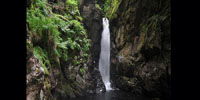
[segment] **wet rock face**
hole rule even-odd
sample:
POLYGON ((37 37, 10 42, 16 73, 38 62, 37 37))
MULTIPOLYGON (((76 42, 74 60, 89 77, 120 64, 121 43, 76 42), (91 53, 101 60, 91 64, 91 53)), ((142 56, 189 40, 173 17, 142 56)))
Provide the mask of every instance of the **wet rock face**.
POLYGON ((132 0, 123 0, 120 5, 116 13, 119 17, 114 18, 110 21, 111 39, 111 80, 113 85, 123 90, 130 91, 137 94, 145 94, 154 97, 159 97, 170 98, 170 81, 171 71, 170 73, 171 65, 171 60, 170 55, 171 57, 170 26, 171 17, 170 12, 170 0, 164 0, 166 1, 158 0, 138 0, 140 1, 132 0))
POLYGON ((33 56, 29 58, 27 62, 27 66, 26 85, 27 85, 26 92, 27 98, 25 99, 30 100, 42 100, 38 97, 40 97, 41 90, 43 89, 44 83, 43 84, 44 78, 44 70, 40 64, 38 59, 33 55, 31 55, 33 56))
POLYGON ((91 93, 97 93, 101 90, 105 91, 105 87, 103 82, 99 71, 98 68, 101 46, 100 44, 101 40, 101 35, 103 27, 102 26, 102 20, 103 14, 100 10, 95 7, 95 0, 82 0, 79 5, 80 13, 83 18, 84 28, 86 29, 88 36, 91 40, 92 45, 91 46, 90 50, 91 54, 91 62, 87 65, 89 65, 89 72, 91 73, 92 79, 94 85, 91 90, 87 90, 91 93))

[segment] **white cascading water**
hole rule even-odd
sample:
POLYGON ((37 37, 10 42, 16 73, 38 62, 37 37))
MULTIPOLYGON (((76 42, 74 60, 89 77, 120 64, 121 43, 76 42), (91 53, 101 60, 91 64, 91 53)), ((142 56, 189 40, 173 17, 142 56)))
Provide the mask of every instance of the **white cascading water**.
POLYGON ((109 20, 107 18, 103 18, 103 29, 101 43, 101 50, 99 63, 99 67, 100 73, 101 75, 106 88, 106 91, 111 90, 112 90, 110 80, 110 35, 109 24, 109 20))

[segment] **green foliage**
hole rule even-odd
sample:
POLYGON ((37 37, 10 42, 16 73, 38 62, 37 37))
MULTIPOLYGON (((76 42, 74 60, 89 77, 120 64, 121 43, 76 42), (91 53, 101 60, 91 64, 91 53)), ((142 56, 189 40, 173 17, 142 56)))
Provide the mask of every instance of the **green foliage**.
POLYGON ((85 72, 85 69, 84 68, 80 68, 80 72, 82 76, 85 72))
POLYGON ((59 14, 53 13, 50 4, 48 4, 46 0, 35 0, 35 3, 30 5, 32 6, 28 9, 27 7, 27 23, 29 24, 30 28, 30 37, 33 38, 33 42, 37 40, 39 44, 34 43, 32 44, 28 39, 27 42, 27 48, 33 48, 34 46, 34 53, 41 62, 42 65, 46 72, 47 74, 48 72, 46 66, 50 66, 50 62, 54 62, 49 58, 56 58, 55 61, 59 56, 59 59, 62 59, 66 61, 72 62, 75 64, 80 64, 85 62, 87 58, 89 48, 91 44, 90 40, 87 37, 86 31, 85 30, 81 22, 82 18, 80 15, 78 8, 78 0, 67 0, 65 8, 67 11, 66 13, 61 15, 59 14), (83 57, 80 56, 80 51, 83 51, 83 57), (78 59, 74 60, 74 58, 76 55, 78 59), (78 60, 83 59, 80 61, 78 60), (34 38, 39 38, 37 39, 34 38))
MULTIPOLYGON (((88 58, 89 49, 91 45, 91 43, 90 39, 88 39, 86 31, 83 26, 81 22, 83 18, 80 15, 78 8, 78 1, 80 0, 66 0, 64 8, 62 3, 62 7, 59 7, 59 3, 55 4, 50 4, 45 0, 34 0, 31 5, 30 8, 27 8, 27 26, 29 26, 30 27, 26 29, 28 33, 26 42, 27 48, 29 51, 33 50, 33 54, 38 58, 41 65, 44 70, 46 79, 50 79, 49 78, 50 73, 52 73, 52 67, 60 67, 60 63, 64 62, 68 63, 73 66, 77 66, 77 68, 86 64, 86 62, 88 58), (56 10, 51 10, 57 6, 56 10)), ((65 93, 69 95, 74 95, 74 93, 78 93, 79 92, 72 88, 74 86, 70 84, 63 84, 62 87, 65 93)), ((47 88, 47 89, 51 88, 50 81, 45 79, 44 84, 47 88)), ((80 70, 75 70, 82 75, 86 72, 84 68, 80 68, 80 70)), ((74 85, 77 86, 81 86, 79 85, 74 85)), ((69 80, 71 80, 70 77, 69 80)), ((40 70, 35 70, 38 71, 40 70)))
POLYGON ((107 12, 109 9, 111 4, 111 0, 106 0, 104 4, 104 12, 107 12))
POLYGON ((45 80, 45 85, 48 90, 50 90, 50 86, 49 79, 47 77, 45 80))
POLYGON ((39 59, 40 63, 42 66, 45 72, 45 74, 47 74, 48 76, 49 73, 46 66, 50 66, 50 62, 47 55, 47 52, 43 50, 43 49, 38 46, 36 46, 35 48, 34 46, 33 52, 35 56, 39 59))
POLYGON ((70 21, 70 24, 74 25, 73 29, 76 33, 86 35, 86 32, 84 28, 79 21, 75 20, 71 20, 73 21, 70 21))
POLYGON ((122 0, 115 0, 109 1, 111 0, 106 0, 105 4, 104 5, 104 10, 106 13, 105 17, 106 17, 110 20, 111 20, 116 17, 117 17, 116 12, 122 0))
POLYGON ((30 10, 27 11, 27 21, 29 24, 30 28, 32 32, 37 33, 38 36, 41 37, 42 37, 44 29, 45 30, 47 30, 51 32, 54 37, 55 37, 59 36, 60 32, 58 31, 58 27, 54 22, 54 17, 48 17, 49 14, 47 13, 48 11, 46 10, 51 8, 48 7, 44 5, 46 5, 44 0, 36 0, 36 5, 33 5, 32 3, 30 10))
POLYGON ((103 11, 103 10, 100 6, 99 4, 95 4, 96 8, 97 8, 101 11, 103 11))
POLYGON ((77 14, 80 15, 78 8, 78 0, 67 0, 66 5, 66 10, 69 10, 73 15, 77 14))
POLYGON ((26 39, 26 47, 28 51, 30 49, 33 48, 33 45, 30 40, 26 39))

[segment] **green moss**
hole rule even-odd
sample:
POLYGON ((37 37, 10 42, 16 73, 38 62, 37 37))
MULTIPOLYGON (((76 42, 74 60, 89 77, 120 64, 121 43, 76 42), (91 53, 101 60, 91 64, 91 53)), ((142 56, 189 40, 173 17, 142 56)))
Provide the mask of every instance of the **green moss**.
POLYGON ((82 76, 85 72, 85 68, 80 68, 80 72, 82 76))
POLYGON ((64 91, 65 94, 74 95, 74 90, 69 84, 66 84, 62 85, 62 87, 64 91))
POLYGON ((103 11, 103 10, 100 6, 99 4, 95 4, 95 7, 101 11, 103 11))
POLYGON ((103 6, 106 7, 104 9, 106 13, 105 17, 106 17, 110 20, 111 20, 116 17, 117 17, 116 12, 122 0, 112 0, 111 2, 105 1, 109 3, 108 4, 103 6))
POLYGON ((34 46, 33 52, 35 56, 39 59, 40 63, 42 66, 46 75, 49 75, 49 73, 46 67, 46 66, 50 66, 50 61, 49 60, 46 52, 38 46, 36 46, 35 48, 34 46))
POLYGON ((26 47, 28 52, 31 48, 33 48, 33 44, 30 40, 26 39, 26 47))
POLYGON ((37 68, 36 67, 36 72, 39 73, 41 71, 37 68))
POLYGON ((104 4, 104 12, 107 12, 109 9, 112 1, 110 0, 106 0, 104 4))
POLYGON ((50 85, 47 79, 45 82, 45 84, 47 89, 50 90, 50 85))
POLYGON ((158 15, 160 14, 155 14, 157 15, 154 15, 148 18, 147 21, 142 22, 141 27, 139 42, 137 49, 137 51, 140 51, 141 49, 144 45, 145 44, 146 44, 151 48, 153 48, 153 46, 152 42, 156 36, 157 35, 162 34, 160 25, 162 21, 167 17, 163 16, 158 15))

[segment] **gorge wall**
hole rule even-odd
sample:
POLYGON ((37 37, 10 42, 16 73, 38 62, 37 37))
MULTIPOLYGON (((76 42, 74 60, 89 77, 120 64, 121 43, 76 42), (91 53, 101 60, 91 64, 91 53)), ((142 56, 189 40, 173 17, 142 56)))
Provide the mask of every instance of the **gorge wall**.
POLYGON ((102 29, 102 23, 101 21, 102 15, 95 5, 93 1, 86 0, 82 1, 74 0, 27 0, 27 30, 26 28, 27 34, 26 44, 27 48, 27 63, 26 67, 27 71, 26 80, 27 87, 26 90, 27 100, 64 100, 75 97, 89 94, 93 94, 97 93, 101 90, 105 91, 105 87, 101 78, 100 73, 98 69, 98 64, 100 49, 100 36, 102 29), (79 11, 80 7, 83 11, 79 11))
POLYGON ((171 84, 171 51, 170 24, 171 20, 170 9, 171 11, 170 4, 170 0, 113 0, 119 3, 113 4, 111 10, 107 12, 106 16, 110 19, 111 41, 112 41, 111 46, 111 79, 113 86, 114 86, 122 90, 130 91, 136 94, 144 94, 153 97, 161 97, 169 99, 171 96, 170 91, 171 87, 170 82, 171 84))
POLYGON ((97 93, 101 90, 105 91, 105 87, 103 83, 102 79, 100 75, 99 68, 99 62, 101 46, 100 41, 101 43, 101 35, 103 28, 102 24, 103 12, 99 9, 98 9, 96 5, 98 3, 94 0, 80 0, 79 7, 81 16, 83 17, 83 24, 87 32, 89 38, 90 38, 92 42, 91 47, 90 49, 92 62, 90 64, 89 70, 92 74, 95 84, 96 91, 97 93))

